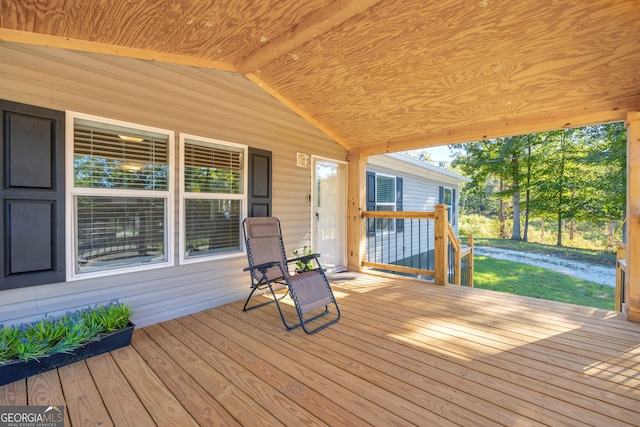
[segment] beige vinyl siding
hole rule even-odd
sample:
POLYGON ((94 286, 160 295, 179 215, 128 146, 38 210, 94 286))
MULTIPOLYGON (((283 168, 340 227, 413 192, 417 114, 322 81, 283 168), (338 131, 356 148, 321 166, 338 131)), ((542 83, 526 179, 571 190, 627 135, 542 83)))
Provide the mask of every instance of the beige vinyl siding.
MULTIPOLYGON (((281 219, 288 252, 308 243, 310 236, 310 204, 307 198, 311 190, 311 169, 296 167, 296 151, 342 160, 346 159, 347 151, 240 74, 230 72, 0 42, 0 98, 52 109, 72 111, 176 131, 176 153, 178 153, 178 135, 183 133, 242 144, 273 152, 273 214, 281 219)), ((178 266, 178 242, 181 237, 178 214, 179 200, 177 193, 178 163, 174 158, 173 177, 176 181, 174 251, 176 266, 126 274, 0 291, 0 323, 10 324, 33 320, 117 298, 132 304, 136 310, 134 320, 138 325, 146 325, 245 298, 249 290, 249 276, 241 270, 247 265, 245 254, 223 259, 178 266)))

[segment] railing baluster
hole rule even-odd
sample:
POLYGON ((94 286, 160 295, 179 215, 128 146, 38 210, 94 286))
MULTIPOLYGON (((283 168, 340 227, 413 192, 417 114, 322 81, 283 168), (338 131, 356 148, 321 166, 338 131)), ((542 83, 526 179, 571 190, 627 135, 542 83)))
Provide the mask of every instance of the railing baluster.
MULTIPOLYGON (((444 205, 438 205, 437 212, 390 212, 386 211, 365 212, 363 216, 370 222, 366 222, 367 237, 364 266, 378 269, 431 277, 439 284, 454 283, 472 286, 473 268, 473 249, 462 248, 448 221, 444 205), (397 224, 403 220, 404 227, 399 231, 397 224), (431 255, 438 250, 437 256, 432 262, 431 255)), ((473 247, 473 239, 469 238, 469 247, 473 247)))
MULTIPOLYGON (((414 258, 413 241, 413 223, 412 226, 410 234, 411 239, 410 242, 410 265, 412 269, 414 267, 414 263, 413 256, 414 258)), ((419 219, 418 221, 418 228, 419 226, 419 219)))
POLYGON ((394 220, 396 224, 396 232, 394 236, 395 244, 395 262, 397 265, 398 261, 398 234, 397 225, 397 221, 394 220))

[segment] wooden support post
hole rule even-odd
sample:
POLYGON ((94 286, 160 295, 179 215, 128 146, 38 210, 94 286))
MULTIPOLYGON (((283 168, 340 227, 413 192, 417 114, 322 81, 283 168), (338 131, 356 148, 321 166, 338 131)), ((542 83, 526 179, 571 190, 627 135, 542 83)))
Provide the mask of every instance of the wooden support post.
POLYGON ((447 285, 448 267, 448 251, 447 226, 448 220, 447 205, 443 204, 439 204, 435 206, 434 235, 434 269, 435 273, 434 280, 436 285, 447 285))
POLYGON ((471 250, 470 254, 467 256, 469 256, 468 265, 468 286, 470 287, 474 287, 473 279, 474 267, 474 240, 473 235, 469 234, 467 237, 467 242, 468 246, 471 250))
POLYGON ((349 271, 362 271, 362 263, 365 259, 366 233, 366 221, 362 218, 362 214, 366 209, 366 168, 367 156, 361 156, 358 152, 350 152, 348 156, 348 175, 347 238, 347 267, 349 271))
POLYGON ((631 321, 640 322, 640 112, 628 112, 626 124, 627 128, 627 240, 625 286, 629 293, 625 297, 625 307, 627 319, 631 321))

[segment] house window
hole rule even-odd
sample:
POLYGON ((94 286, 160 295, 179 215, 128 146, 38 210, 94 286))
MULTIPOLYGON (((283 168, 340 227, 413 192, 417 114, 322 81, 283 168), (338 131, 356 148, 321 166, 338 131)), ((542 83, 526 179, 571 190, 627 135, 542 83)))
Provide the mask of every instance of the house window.
MULTIPOLYGON (((396 211, 396 177, 378 174, 376 174, 376 211, 396 211)), ((382 218, 376 220, 376 229, 379 231, 395 231, 395 223, 394 219, 382 218)))
POLYGON ((181 262, 198 261, 241 252, 243 247, 241 222, 246 210, 246 168, 247 150, 246 146, 194 136, 181 135, 182 158, 181 173, 181 226, 184 231, 181 237, 181 262))
POLYGON ((442 186, 440 189, 441 194, 440 199, 440 203, 444 204, 448 206, 448 220, 451 225, 455 225, 457 216, 455 210, 456 205, 455 196, 456 193, 454 189, 447 187, 442 186))
MULTIPOLYGON (((403 211, 403 178, 380 174, 372 172, 367 172, 366 181, 366 198, 368 211, 403 211)), ((404 229, 404 219, 375 219, 367 219, 367 233, 370 237, 381 230, 402 232, 404 229)))
POLYGON ((72 129, 73 154, 71 171, 73 175, 71 190, 72 252, 72 276, 83 277, 107 273, 159 267, 169 265, 171 261, 172 210, 171 160, 172 156, 173 132, 72 113, 68 115, 68 129, 72 129))

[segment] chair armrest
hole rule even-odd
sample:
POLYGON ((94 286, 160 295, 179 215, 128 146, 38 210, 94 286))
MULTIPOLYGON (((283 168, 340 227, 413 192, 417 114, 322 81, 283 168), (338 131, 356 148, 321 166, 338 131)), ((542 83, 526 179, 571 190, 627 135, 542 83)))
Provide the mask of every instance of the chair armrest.
POLYGON ((316 253, 312 253, 314 254, 310 254, 301 256, 295 258, 287 259, 286 261, 287 263, 299 261, 306 262, 312 259, 315 259, 320 257, 321 255, 316 253))
POLYGON ((258 265, 250 266, 247 267, 242 270, 244 271, 254 270, 258 269, 259 270, 268 268, 276 266, 280 264, 278 261, 270 261, 272 262, 263 263, 258 265))

